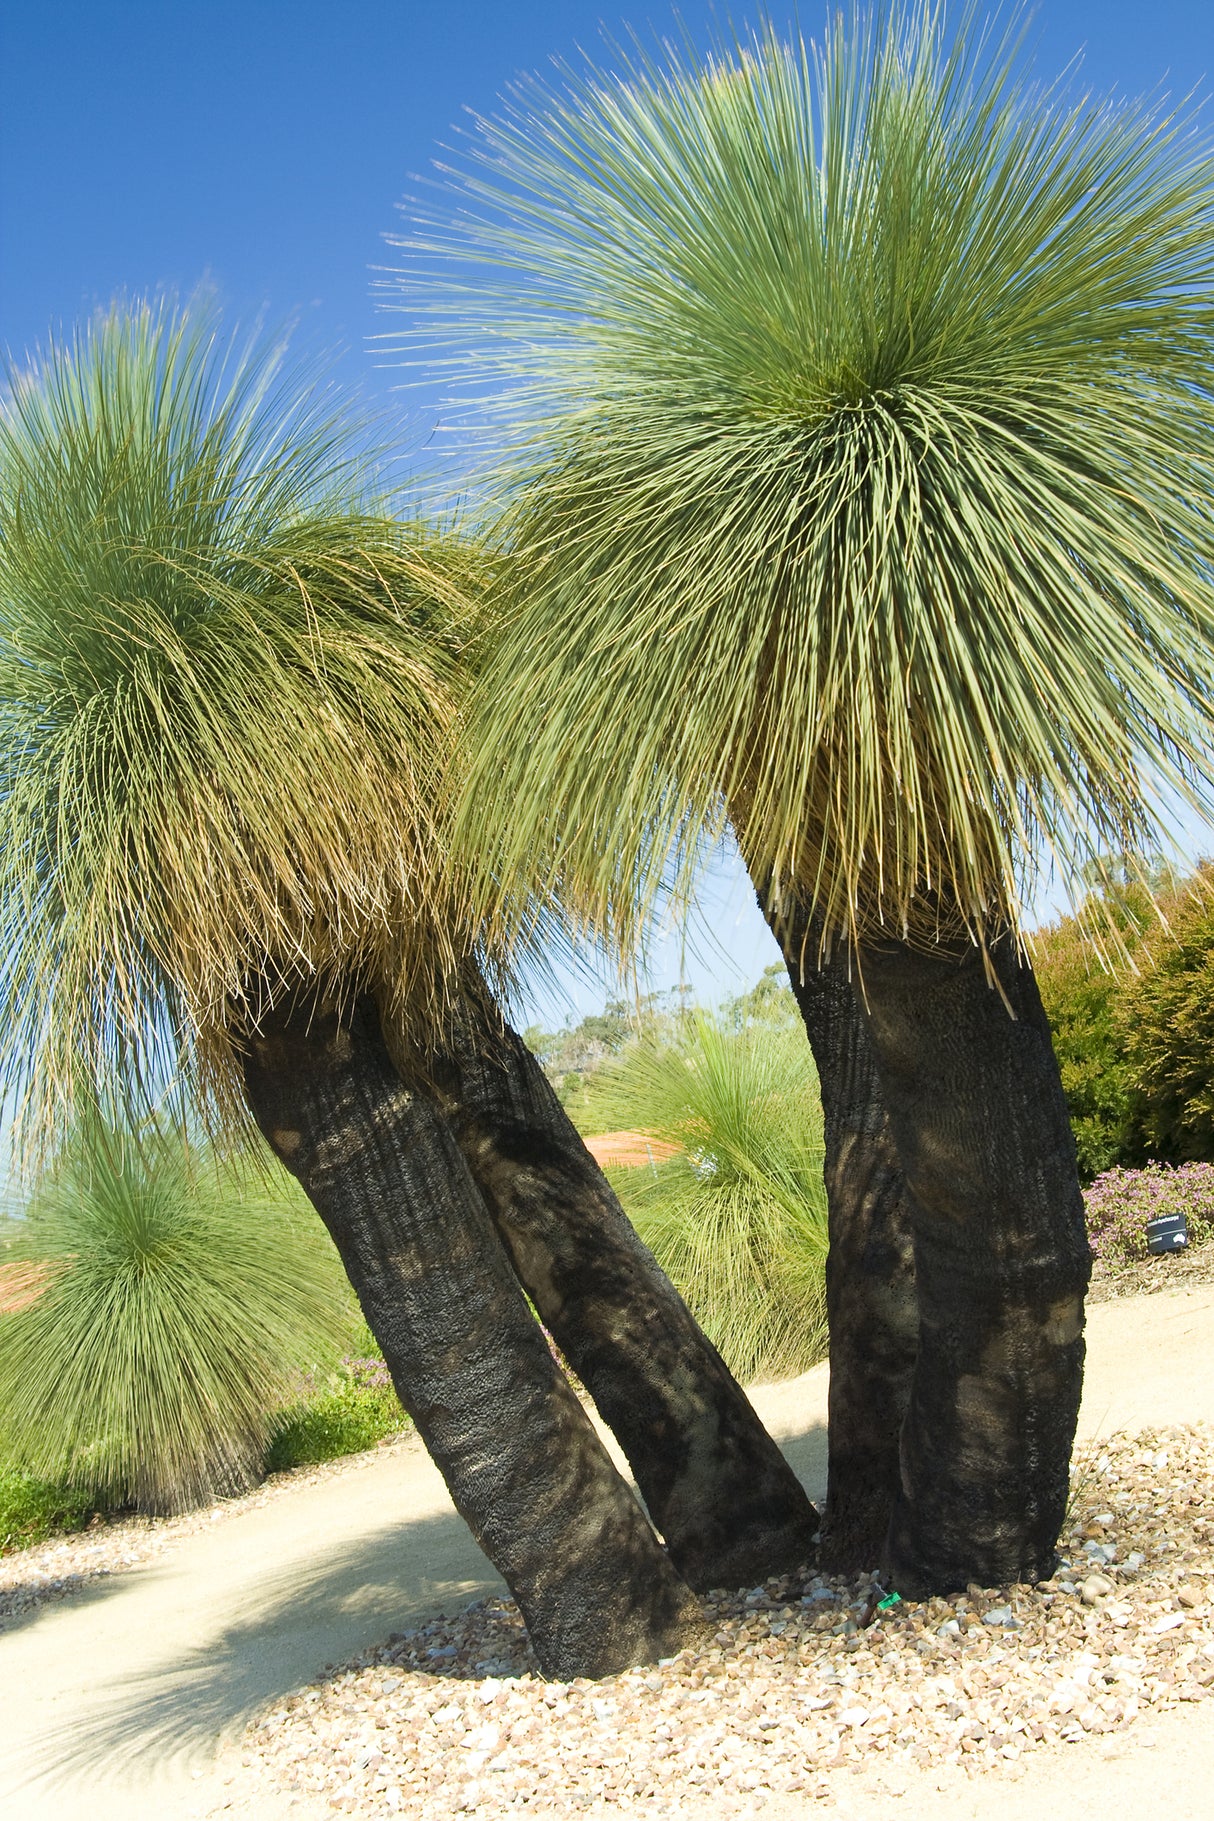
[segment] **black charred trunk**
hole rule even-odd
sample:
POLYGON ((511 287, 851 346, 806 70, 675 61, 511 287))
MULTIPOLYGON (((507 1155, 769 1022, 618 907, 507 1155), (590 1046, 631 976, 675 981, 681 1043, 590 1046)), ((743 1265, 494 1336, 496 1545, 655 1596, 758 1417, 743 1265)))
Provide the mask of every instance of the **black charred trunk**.
POLYGON ((770 916, 815 1057, 823 1103, 829 1246, 826 1273, 830 1371, 828 1402, 828 1487, 820 1545, 819 1565, 829 1573, 848 1574, 874 1568, 882 1560, 900 1483, 900 1438, 909 1403, 919 1335, 912 1223, 902 1172, 884 1103, 865 1017, 842 944, 820 958, 818 933, 802 920, 770 916))
POLYGON ((1005 1000, 987 981, 980 951, 922 953, 902 943, 864 948, 861 957, 869 1030, 913 1220, 919 1342, 901 1448, 901 1483, 895 1504, 885 1565, 899 1591, 914 1597, 961 1587, 1032 1581, 1050 1573, 1068 1494, 1068 1469, 1082 1386, 1084 1296, 1090 1269, 1074 1146, 1047 1023, 1031 969, 1021 964, 1011 938, 1001 937, 989 952, 1005 1000))
POLYGON ((386 1050, 376 1006, 365 997, 338 1014, 303 1003, 268 1015, 248 1045, 244 1076, 250 1105, 271 1147, 304 1186, 332 1236, 405 1406, 451 1491, 454 1502, 519 1603, 542 1670, 557 1677, 600 1676, 677 1651, 698 1629, 699 1611, 551 1356, 453 1136, 431 1103, 405 1088, 386 1050))
POLYGON ((545 1323, 625 1451, 651 1515, 680 1574, 695 1588, 744 1585, 789 1572, 811 1559, 818 1515, 745 1395, 639 1237, 529 1050, 504 1021, 479 982, 472 982, 455 1016, 445 1054, 427 1058, 427 1068, 467 1164, 504 1241, 518 1275, 545 1323))

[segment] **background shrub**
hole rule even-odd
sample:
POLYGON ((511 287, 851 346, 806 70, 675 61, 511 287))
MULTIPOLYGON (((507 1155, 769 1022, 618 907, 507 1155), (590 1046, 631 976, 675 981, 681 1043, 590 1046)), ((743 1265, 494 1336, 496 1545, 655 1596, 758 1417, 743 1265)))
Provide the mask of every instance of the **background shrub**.
POLYGON ((296 1392, 301 1372, 333 1364, 358 1328, 353 1299, 325 1231, 286 1174, 268 1166, 238 1170, 164 1132, 121 1132, 95 1120, 76 1136, 31 1201, 20 1238, 5 1251, 5 1259, 40 1265, 46 1285, 29 1307, 0 1316, 0 1396, 7 1464, 46 1482, 68 1484, 100 1508, 170 1512, 256 1483, 276 1416, 296 1392))
POLYGON ((1150 890, 1128 876, 1128 866, 1093 892, 1079 913, 1035 933, 1034 966, 1051 1029, 1076 1142, 1081 1180, 1086 1182, 1115 1165, 1214 1160, 1214 869, 1204 862, 1190 878, 1181 881, 1162 865, 1155 868, 1150 890), (1104 938, 1102 963, 1099 932, 1113 930, 1115 941, 1104 938))
POLYGON ((1098 1176, 1085 1195, 1086 1224, 1093 1255, 1116 1270, 1148 1257, 1146 1223, 1155 1216, 1182 1213, 1187 1218, 1190 1244, 1205 1244, 1214 1233, 1214 1164, 1196 1162, 1177 1167, 1155 1162, 1135 1171, 1117 1167, 1098 1176))
POLYGON ((599 1072, 592 1099, 599 1130, 643 1131, 677 1153, 649 1167, 612 1169, 609 1176, 629 1216, 736 1375, 744 1380, 793 1374, 816 1362, 825 1352, 824 1274, 826 1227, 821 1107, 813 1061, 802 1028, 728 1024, 694 1013, 670 1041, 643 1039, 599 1072))
POLYGON ((1173 1162, 1214 1160, 1214 867, 1205 862, 1190 880, 1159 900, 1168 924, 1155 930, 1143 951, 1140 976, 1124 985, 1120 1008, 1125 1058, 1132 1078, 1136 1120, 1148 1155, 1173 1162))
POLYGON ((318 1463, 369 1448, 409 1426, 409 1419, 397 1399, 385 1361, 374 1352, 369 1330, 362 1339, 368 1351, 343 1358, 337 1371, 320 1385, 315 1374, 309 1375, 297 1404, 278 1419, 265 1458, 268 1473, 318 1463))
POLYGON ((89 1496, 78 1488, 41 1481, 20 1470, 0 1468, 0 1555, 38 1544, 51 1535, 82 1527, 93 1509, 89 1496))
POLYGON ((1119 1007, 1125 987, 1125 969, 1103 967, 1089 931, 1077 917, 1067 917, 1037 934, 1034 940, 1034 970, 1049 1023, 1075 1141, 1080 1179, 1086 1183, 1114 1165, 1141 1161, 1135 1114, 1134 1073, 1126 1054, 1126 1033, 1119 1007))

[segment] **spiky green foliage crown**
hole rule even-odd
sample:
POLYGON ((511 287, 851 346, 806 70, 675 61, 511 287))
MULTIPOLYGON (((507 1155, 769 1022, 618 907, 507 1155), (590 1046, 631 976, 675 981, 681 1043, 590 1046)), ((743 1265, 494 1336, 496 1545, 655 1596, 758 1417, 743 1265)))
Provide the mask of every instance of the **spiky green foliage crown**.
POLYGON ((0 1434, 6 1454, 40 1475, 65 1478, 113 1506, 131 1502, 144 1510, 172 1511, 256 1483, 275 1416, 298 1395, 300 1374, 319 1364, 331 1366, 357 1330, 355 1311, 337 1256, 294 1183, 274 1166, 238 1171, 166 1131, 114 1131, 93 1117, 71 1136, 35 1195, 9 1257, 27 1266, 34 1294, 27 1306, 0 1319, 0 1434))
POLYGON ((285 979, 318 975, 400 985, 418 952, 430 969, 458 919, 434 826, 438 776, 448 754, 453 708, 450 684, 471 561, 454 545, 399 526, 358 484, 369 458, 366 423, 285 365, 281 345, 224 337, 210 308, 120 307, 10 378, 0 418, 0 995, 4 1008, 0 1076, 52 1124, 61 1103, 160 1090, 181 1068, 222 1089, 228 1038, 285 979))
POLYGON ((755 878, 815 897, 825 927, 913 929, 959 913, 972 930, 1019 917, 1027 874, 1045 857, 1074 875, 1100 849, 1151 843, 1166 786, 1200 796, 1210 777, 1210 501, 1214 494, 1214 164, 1183 113, 1039 91, 1020 73, 1018 39, 950 35, 935 6, 895 7, 884 25, 836 21, 817 52, 763 29, 734 50, 633 60, 612 77, 568 74, 559 94, 531 84, 500 119, 481 121, 441 200, 399 244, 411 248, 400 289, 453 373, 496 395, 516 583, 486 684, 486 732, 466 818, 471 843, 501 875, 547 841, 567 884, 604 918, 655 892, 672 853, 728 812, 755 878))

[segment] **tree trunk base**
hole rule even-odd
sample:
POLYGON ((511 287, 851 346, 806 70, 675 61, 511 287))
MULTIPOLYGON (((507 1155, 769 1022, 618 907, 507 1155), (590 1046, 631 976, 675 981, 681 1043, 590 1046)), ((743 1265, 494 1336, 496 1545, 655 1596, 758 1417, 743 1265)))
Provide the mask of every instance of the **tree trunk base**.
POLYGON ((630 1223, 532 1054, 503 1021, 480 982, 472 982, 458 1011, 445 1055, 428 1059, 444 1112, 523 1283, 543 1320, 625 1450, 645 1502, 681 1577, 697 1590, 747 1585, 795 1572, 812 1561, 818 1515, 736 1381, 630 1223))
POLYGON ((248 1045, 244 1074, 250 1106, 275 1152, 301 1182, 332 1236, 401 1397, 470 1529, 515 1595, 543 1674, 562 1678, 603 1676, 674 1653, 701 1634, 703 1618, 555 1363, 524 1299, 492 1222, 445 1122, 426 1098, 407 1092, 388 1055, 374 1003, 364 998, 342 1013, 305 1002, 269 1014, 248 1045))
POLYGON ((1091 1267, 1072 1137, 1047 1024, 1031 971, 1004 936, 988 952, 1002 994, 989 984, 979 951, 923 953, 903 944, 865 950, 862 959, 869 1027, 914 1220, 919 1345, 901 1443, 901 1472, 884 1563, 893 1585, 910 1597, 1036 1580, 1050 1574, 1068 1495, 1070 1457, 1083 1382, 1083 1297, 1091 1267))

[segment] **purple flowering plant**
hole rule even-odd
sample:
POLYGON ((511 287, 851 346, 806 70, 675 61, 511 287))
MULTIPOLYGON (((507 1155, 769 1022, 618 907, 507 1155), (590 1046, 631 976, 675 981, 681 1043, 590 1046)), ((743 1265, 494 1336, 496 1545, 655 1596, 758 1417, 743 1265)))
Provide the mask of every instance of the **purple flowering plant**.
POLYGON ((345 1355, 340 1362, 340 1375, 353 1387, 379 1390, 391 1388, 392 1382, 386 1363, 382 1358, 374 1355, 368 1356, 345 1355))
POLYGON ((1214 1164, 1195 1162, 1176 1166, 1153 1162, 1140 1169, 1113 1168, 1098 1175, 1084 1196, 1086 1224, 1092 1255, 1116 1271, 1148 1257, 1146 1230, 1148 1220, 1163 1215, 1182 1213, 1187 1220, 1189 1243, 1193 1246, 1205 1244, 1214 1234, 1214 1164))

